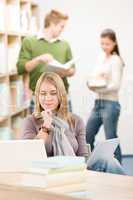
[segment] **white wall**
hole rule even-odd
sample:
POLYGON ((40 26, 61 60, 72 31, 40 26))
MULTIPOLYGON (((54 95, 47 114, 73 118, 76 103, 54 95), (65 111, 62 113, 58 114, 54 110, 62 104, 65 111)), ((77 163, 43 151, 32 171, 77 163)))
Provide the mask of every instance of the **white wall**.
MULTIPOLYGON (((73 50, 74 56, 80 56, 80 60, 77 64, 77 73, 75 77, 70 80, 71 84, 71 95, 73 102, 74 112, 80 114, 84 118, 85 122, 91 110, 93 103, 93 94, 87 90, 86 85, 86 77, 89 73, 89 71, 94 65, 96 57, 100 47, 99 42, 99 35, 101 31, 105 28, 113 28, 117 32, 119 44, 121 51, 122 56, 126 64, 123 81, 123 85, 120 94, 120 100, 122 104, 122 111, 119 126, 119 134, 121 141, 123 153, 128 154, 133 154, 133 88, 133 61, 132 57, 133 47, 133 0, 113 0, 109 1, 105 0, 97 1, 99 0, 53 0, 37 0, 40 2, 41 20, 43 20, 43 16, 52 8, 56 8, 65 12, 69 14, 70 18, 69 22, 63 35, 70 43, 73 50)), ((101 131, 99 139, 103 138, 102 133, 104 131, 101 131)))

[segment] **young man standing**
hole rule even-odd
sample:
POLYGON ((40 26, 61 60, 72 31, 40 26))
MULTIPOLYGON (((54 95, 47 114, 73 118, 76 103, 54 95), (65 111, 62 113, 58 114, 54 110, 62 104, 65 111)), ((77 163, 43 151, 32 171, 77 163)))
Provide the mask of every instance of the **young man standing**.
POLYGON ((46 15, 45 20, 45 26, 43 32, 40 33, 36 36, 27 37, 23 39, 22 45, 19 56, 17 64, 18 74, 22 75, 28 73, 29 73, 29 86, 30 88, 33 92, 34 94, 36 83, 41 74, 46 71, 52 71, 60 75, 64 82, 65 87, 67 92, 68 92, 69 85, 67 79, 67 77, 72 77, 75 73, 75 67, 74 65, 67 69, 52 67, 49 66, 49 63, 55 59, 61 63, 63 64, 67 62, 72 59, 72 55, 70 46, 69 45, 66 41, 60 39, 59 37, 63 30, 66 25, 68 18, 68 16, 60 12, 55 10, 52 10, 46 15))

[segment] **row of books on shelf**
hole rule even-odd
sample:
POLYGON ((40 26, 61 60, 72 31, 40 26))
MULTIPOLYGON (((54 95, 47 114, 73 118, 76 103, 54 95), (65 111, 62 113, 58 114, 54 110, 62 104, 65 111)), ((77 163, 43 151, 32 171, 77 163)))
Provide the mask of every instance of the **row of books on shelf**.
POLYGON ((4 40, 3 37, 0 37, 0 53, 1 57, 0 62, 0 74, 5 74, 7 71, 7 62, 6 64, 7 58, 6 45, 4 40))
POLYGON ((11 81, 11 86, 10 84, 11 92, 11 110, 14 112, 19 108, 26 106, 22 104, 26 101, 25 100, 24 87, 22 79, 18 80, 11 81))
POLYGON ((20 16, 18 15, 20 15, 19 4, 15 4, 16 3, 12 4, 7 4, 7 21, 8 19, 7 24, 8 27, 6 28, 9 30, 14 30, 19 31, 20 22, 19 20, 20 16))
POLYGON ((0 74, 6 74, 7 72, 10 73, 15 72, 17 71, 16 66, 16 64, 18 57, 20 49, 20 45, 21 46, 18 38, 9 38, 9 39, 8 43, 9 41, 7 48, 5 42, 5 41, 3 37, 0 37, 0 53, 1 57, 0 62, 0 74))
POLYGON ((17 112, 18 109, 23 108, 27 106, 28 108, 29 100, 28 98, 27 100, 27 95, 25 90, 23 80, 21 79, 19 80, 15 80, 10 82, 10 86, 5 82, 0 83, 0 100, 1 98, 0 105, 0 117, 3 117, 11 114, 12 113, 17 112))
POLYGON ((12 72, 17 71, 16 66, 17 61, 20 49, 20 43, 18 38, 14 38, 12 39, 13 38, 9 39, 8 47, 7 51, 8 69, 9 73, 12 72))
POLYGON ((4 3, 0 1, 0 31, 4 31, 5 29, 5 16, 6 16, 7 20, 7 30, 9 31, 13 31, 17 32, 22 31, 26 32, 29 31, 33 33, 36 33, 38 24, 38 20, 37 17, 36 12, 33 11, 33 14, 31 9, 31 13, 30 10, 28 6, 26 7, 24 6, 20 7, 19 2, 17 3, 7 4, 5 9, 5 7, 4 3), (5 10, 6 10, 6 15, 5 14, 5 10))
POLYGON ((4 5, 2 1, 0 1, 0 31, 4 31, 5 29, 5 20, 4 13, 5 15, 4 5))
POLYGON ((0 140, 10 140, 12 137, 12 130, 8 127, 10 126, 0 126, 0 140))
POLYGON ((2 82, 4 83, 0 83, 0 100, 1 98, 0 105, 0 116, 5 116, 9 114, 10 112, 10 104, 11 106, 10 97, 10 92, 8 84, 5 82, 6 83, 2 82))
POLYGON ((7 140, 16 139, 20 139, 21 135, 20 136, 20 132, 23 122, 24 118, 21 116, 17 116, 12 119, 12 124, 11 128, 8 124, 4 124, 0 125, 0 140, 7 140))

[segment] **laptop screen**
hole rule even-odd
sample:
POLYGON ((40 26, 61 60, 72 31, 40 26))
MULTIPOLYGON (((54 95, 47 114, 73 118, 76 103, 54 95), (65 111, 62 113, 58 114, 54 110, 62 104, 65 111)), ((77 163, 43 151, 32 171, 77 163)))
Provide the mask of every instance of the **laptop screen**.
POLYGON ((27 168, 29 164, 36 160, 41 160, 41 161, 47 158, 44 142, 43 140, 8 140, 6 141, 0 141, 0 172, 15 171, 23 171, 27 168))

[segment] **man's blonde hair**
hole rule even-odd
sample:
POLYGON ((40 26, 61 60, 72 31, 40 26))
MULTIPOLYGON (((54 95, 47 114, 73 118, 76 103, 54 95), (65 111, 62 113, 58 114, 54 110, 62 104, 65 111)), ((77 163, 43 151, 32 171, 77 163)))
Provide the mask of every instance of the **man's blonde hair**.
POLYGON ((49 27, 51 23, 55 24, 56 26, 60 21, 64 20, 68 20, 69 17, 67 17, 69 16, 59 11, 53 9, 46 15, 45 20, 45 28, 49 27))

